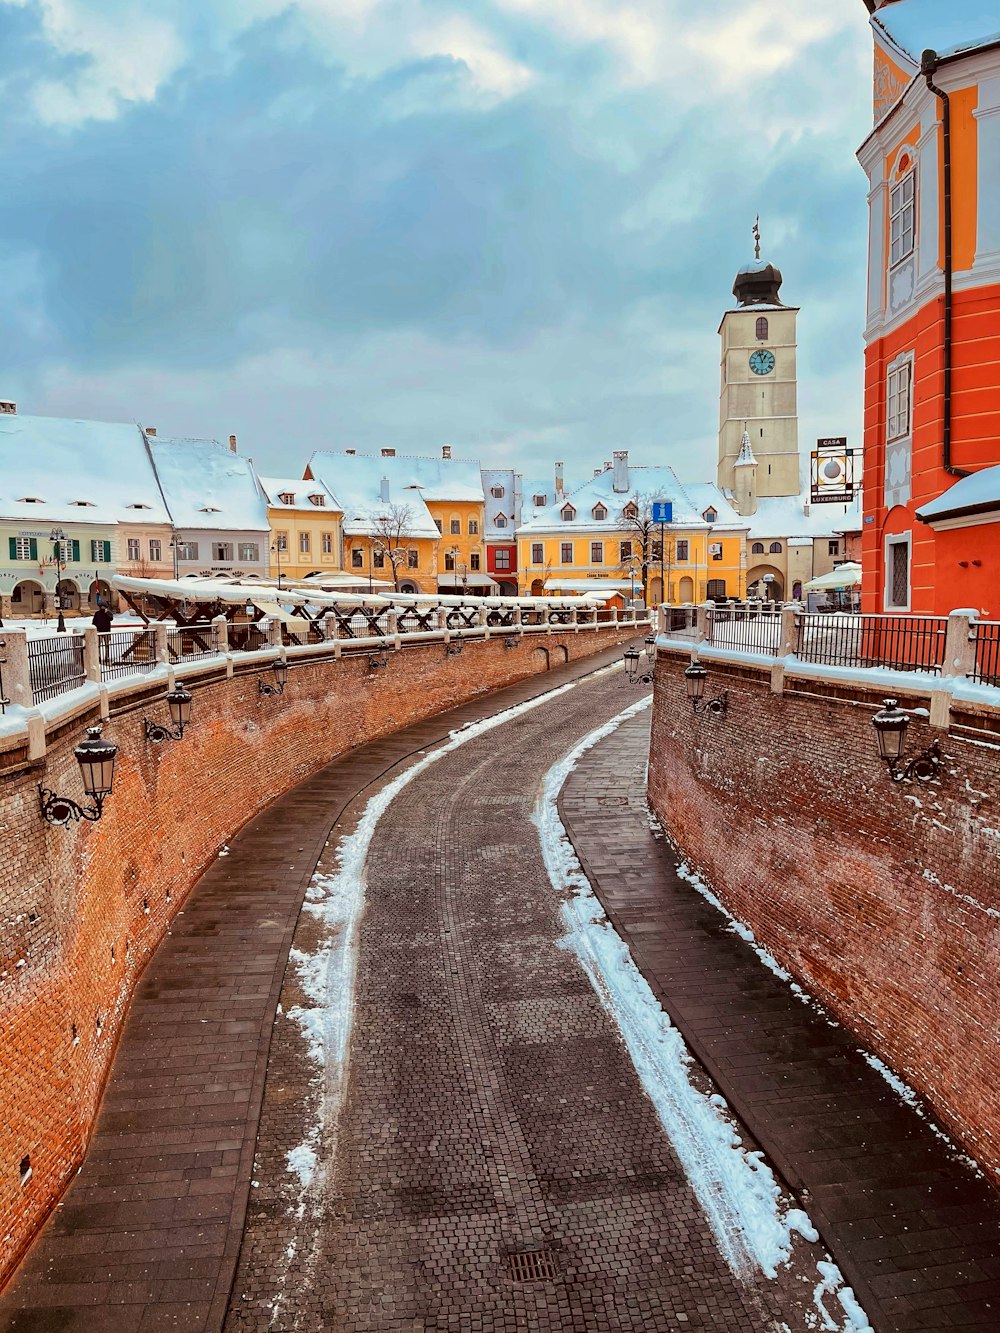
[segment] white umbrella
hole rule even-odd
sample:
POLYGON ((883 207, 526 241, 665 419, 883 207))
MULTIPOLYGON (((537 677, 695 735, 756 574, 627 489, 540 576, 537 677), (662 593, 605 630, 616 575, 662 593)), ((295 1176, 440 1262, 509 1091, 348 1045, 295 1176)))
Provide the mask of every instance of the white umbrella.
POLYGON ((862 566, 856 562, 846 562, 828 573, 808 581, 804 586, 804 591, 819 591, 844 589, 860 585, 862 581, 862 566))

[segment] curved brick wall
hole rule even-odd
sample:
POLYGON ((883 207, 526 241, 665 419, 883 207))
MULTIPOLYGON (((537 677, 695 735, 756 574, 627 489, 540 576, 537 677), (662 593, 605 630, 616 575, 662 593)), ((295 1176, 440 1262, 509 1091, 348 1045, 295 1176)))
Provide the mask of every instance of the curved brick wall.
POLYGON ((259 666, 228 679, 218 667, 184 680, 195 696, 192 725, 181 742, 150 747, 141 733, 144 714, 166 720, 162 683, 113 697, 105 733, 120 746, 115 787, 100 823, 56 828, 39 818, 37 783, 69 796, 80 796, 79 772, 72 751, 97 709, 50 733, 45 761, 31 764, 24 743, 0 748, 0 826, 4 831, 0 885, 0 1285, 50 1210, 83 1155, 126 1008, 138 977, 197 878, 228 837, 282 792, 340 754, 375 738, 564 661, 582 658, 634 636, 635 628, 624 627, 529 636, 516 648, 504 649, 502 637, 466 643, 462 655, 446 658, 441 643, 407 647, 383 670, 371 673, 363 656, 293 658, 286 695, 272 700, 258 695, 259 666), (29 1155, 32 1178, 22 1187, 19 1164, 29 1155))
MULTIPOLYGON (((931 785, 892 783, 878 759, 870 720, 885 694, 846 683, 786 677, 782 694, 771 693, 769 670, 702 659, 711 672, 706 695, 729 689, 729 712, 723 719, 692 715, 681 674, 689 658, 667 651, 657 661, 649 782, 650 804, 682 852, 701 871, 727 906, 807 989, 928 1100, 940 1118, 995 1177, 1000 1176, 1000 1060, 998 1054, 1000 931, 1000 712, 983 707, 956 714, 947 733, 912 721, 907 753, 915 754, 937 736, 946 755, 943 779, 931 785)), ((908 697, 904 707, 930 707, 928 698, 908 697)))

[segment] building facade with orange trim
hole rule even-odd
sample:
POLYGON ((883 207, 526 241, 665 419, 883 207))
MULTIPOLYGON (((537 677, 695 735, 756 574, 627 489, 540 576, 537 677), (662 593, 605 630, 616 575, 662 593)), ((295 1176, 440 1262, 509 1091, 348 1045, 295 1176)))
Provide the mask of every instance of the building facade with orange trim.
POLYGON ((988 616, 1000 616, 1000 37, 980 35, 965 6, 942 5, 936 0, 865 0, 874 34, 874 129, 857 154, 870 182, 864 462, 863 609, 872 612, 944 613, 956 607, 971 607, 988 616))

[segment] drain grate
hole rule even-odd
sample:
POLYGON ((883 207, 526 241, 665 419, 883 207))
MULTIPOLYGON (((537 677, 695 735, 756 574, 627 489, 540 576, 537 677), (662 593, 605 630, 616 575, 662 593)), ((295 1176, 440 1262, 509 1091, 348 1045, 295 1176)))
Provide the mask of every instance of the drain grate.
POLYGON ((559 1275, 553 1252, 543 1249, 539 1250, 511 1253, 507 1255, 508 1275, 513 1281, 524 1283, 555 1281, 559 1275))

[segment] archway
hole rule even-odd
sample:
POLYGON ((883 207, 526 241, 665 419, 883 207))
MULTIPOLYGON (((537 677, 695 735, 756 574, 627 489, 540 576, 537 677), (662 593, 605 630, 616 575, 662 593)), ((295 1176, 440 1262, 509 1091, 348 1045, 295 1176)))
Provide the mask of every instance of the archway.
POLYGON ((90 607, 96 610, 98 605, 102 603, 113 609, 112 594, 109 584, 103 579, 93 580, 90 586, 88 599, 90 607))
POLYGON ((679 581, 679 601, 681 604, 692 603, 694 599, 694 586, 693 579, 688 576, 684 576, 679 581))
POLYGON ((45 591, 42 585, 34 580, 24 580, 15 585, 11 594, 12 612, 15 617, 41 615, 44 609, 45 591))
POLYGON ((416 583, 411 580, 404 580, 400 582, 399 591, 403 593, 418 593, 419 589, 416 583))
POLYGON ((542 596, 544 591, 544 581, 541 579, 534 579, 531 584, 530 596, 542 596))
POLYGON ((499 595, 507 597, 517 597, 517 584, 508 580, 498 580, 499 595))
POLYGON ((81 606, 81 596, 79 587, 73 579, 64 578, 58 583, 56 593, 58 602, 64 611, 79 611, 81 606))
POLYGON ((566 664, 569 660, 568 647, 561 645, 555 645, 552 650, 552 653, 555 665, 566 664))
POLYGON ((530 661, 533 671, 540 672, 548 671, 550 666, 549 651, 543 647, 537 647, 532 650, 530 661))
POLYGON ((793 584, 792 595, 793 600, 801 600, 802 596, 802 583, 800 580, 796 580, 793 584))
POLYGON ((648 587, 649 605, 653 606, 657 606, 661 604, 663 600, 663 583, 660 577, 657 576, 650 579, 648 587))
POLYGON ((784 598, 784 577, 780 570, 769 564, 758 564, 749 569, 747 576, 747 597, 779 601, 784 598))

